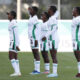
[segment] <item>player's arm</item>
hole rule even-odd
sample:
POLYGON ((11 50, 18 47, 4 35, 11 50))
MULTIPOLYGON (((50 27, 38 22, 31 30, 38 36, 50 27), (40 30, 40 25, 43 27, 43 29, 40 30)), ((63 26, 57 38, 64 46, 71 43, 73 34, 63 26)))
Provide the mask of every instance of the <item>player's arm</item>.
POLYGON ((47 37, 46 35, 48 34, 48 27, 47 26, 45 27, 46 33, 47 34, 42 37, 42 41, 45 41, 47 37))
POLYGON ((37 46, 38 42, 39 40, 40 42, 40 39, 41 27, 39 23, 36 24, 35 36, 35 46, 37 46))
POLYGON ((54 32, 58 29, 57 24, 52 24, 50 30, 48 30, 47 35, 46 33, 45 37, 48 37, 54 32))
POLYGON ((77 23, 76 19, 73 19, 72 22, 72 29, 71 27, 72 35, 72 40, 74 41, 75 40, 75 36, 73 35, 76 35, 74 28, 77 27, 77 23))
POLYGON ((19 46, 19 40, 18 29, 15 25, 13 28, 14 38, 15 38, 14 41, 15 39, 16 48, 19 52, 20 51, 19 46))
POLYGON ((36 26, 36 30, 35 34, 36 36, 36 40, 40 41, 41 35, 41 27, 39 22, 36 26))
POLYGON ((59 13, 59 11, 56 11, 54 15, 54 18, 58 19, 59 13))

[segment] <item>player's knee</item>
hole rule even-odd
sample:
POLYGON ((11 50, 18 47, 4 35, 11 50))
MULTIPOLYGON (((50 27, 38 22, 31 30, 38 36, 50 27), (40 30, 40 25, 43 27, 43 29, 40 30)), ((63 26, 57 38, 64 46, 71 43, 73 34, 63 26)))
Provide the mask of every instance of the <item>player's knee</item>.
POLYGON ((74 51, 75 55, 76 54, 80 53, 80 51, 74 51))
POLYGON ((36 61, 40 61, 40 57, 36 57, 35 59, 36 61))
POLYGON ((57 61, 58 63, 57 58, 52 58, 53 63, 57 63, 57 61))
POLYGON ((40 59, 39 53, 34 53, 34 57, 38 62, 40 59))
POLYGON ((47 57, 45 60, 46 63, 49 63, 49 59, 47 57))
POLYGON ((34 54, 35 54, 39 53, 37 49, 34 49, 32 50, 34 54))
POLYGON ((78 62, 80 62, 80 59, 77 59, 78 62))
POLYGON ((12 59, 14 59, 14 55, 13 52, 9 52, 9 57, 10 61, 12 59))
POLYGON ((49 57, 47 55, 43 54, 43 58, 45 63, 49 63, 49 57))
POLYGON ((13 59, 13 58, 10 54, 9 56, 9 60, 13 59))

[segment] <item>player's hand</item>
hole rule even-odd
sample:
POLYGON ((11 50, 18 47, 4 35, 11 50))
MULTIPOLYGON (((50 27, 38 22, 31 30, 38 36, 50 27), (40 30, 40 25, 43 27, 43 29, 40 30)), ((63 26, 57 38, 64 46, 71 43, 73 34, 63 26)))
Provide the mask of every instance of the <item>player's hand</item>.
POLYGON ((42 41, 45 41, 46 39, 46 37, 44 37, 43 36, 42 41))
POLYGON ((17 45, 16 48, 19 52, 20 50, 20 49, 17 45))
POLYGON ((36 41, 35 39, 35 47, 37 47, 38 43, 37 39, 36 41))

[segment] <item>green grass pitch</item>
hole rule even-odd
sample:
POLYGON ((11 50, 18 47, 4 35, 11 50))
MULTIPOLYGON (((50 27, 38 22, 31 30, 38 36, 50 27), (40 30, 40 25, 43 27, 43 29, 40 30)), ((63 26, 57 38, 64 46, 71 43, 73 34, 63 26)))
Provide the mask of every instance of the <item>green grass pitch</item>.
MULTIPOLYGON (((8 52, 0 52, 0 80, 80 80, 80 78, 75 78, 75 76, 77 73, 77 63, 73 53, 68 53, 70 52, 67 53, 63 52, 65 53, 60 53, 59 51, 58 56, 58 63, 59 63, 58 67, 58 71, 59 77, 57 78, 47 78, 45 74, 33 75, 28 74, 31 72, 32 72, 34 66, 33 65, 33 57, 32 53, 28 52, 20 52, 19 54, 20 64, 22 75, 21 77, 12 77, 8 76, 12 73, 13 73, 13 69, 10 62, 8 58, 8 52)), ((42 57, 41 58, 41 72, 45 71, 44 70, 44 65, 42 57)), ((50 63, 53 63, 52 62, 51 57, 50 58, 50 63)), ((51 72, 52 70, 52 64, 51 64, 50 68, 51 68, 51 72)))

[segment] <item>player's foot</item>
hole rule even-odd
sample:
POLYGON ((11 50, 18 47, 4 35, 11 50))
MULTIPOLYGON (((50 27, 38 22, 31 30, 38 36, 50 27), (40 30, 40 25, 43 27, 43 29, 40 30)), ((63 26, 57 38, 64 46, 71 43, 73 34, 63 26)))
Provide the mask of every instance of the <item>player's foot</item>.
POLYGON ((48 77, 58 77, 58 74, 50 74, 48 75, 46 76, 48 77))
POLYGON ((10 75, 11 77, 16 76, 21 76, 21 73, 14 73, 10 75))
POLYGON ((80 78, 80 74, 79 72, 76 76, 76 77, 80 78))
POLYGON ((32 75, 39 74, 41 73, 35 70, 31 73, 30 74, 32 75))
POLYGON ((45 74, 49 74, 51 72, 47 70, 44 70, 46 71, 41 73, 45 74))

